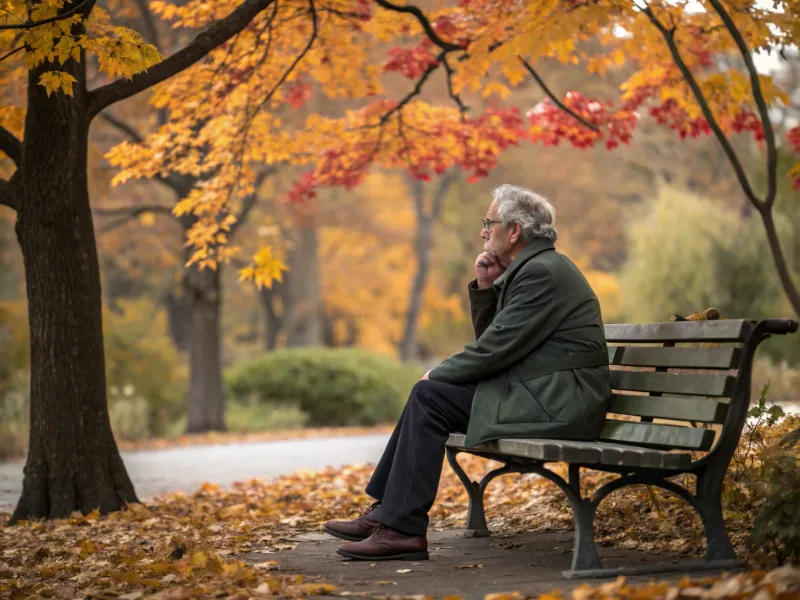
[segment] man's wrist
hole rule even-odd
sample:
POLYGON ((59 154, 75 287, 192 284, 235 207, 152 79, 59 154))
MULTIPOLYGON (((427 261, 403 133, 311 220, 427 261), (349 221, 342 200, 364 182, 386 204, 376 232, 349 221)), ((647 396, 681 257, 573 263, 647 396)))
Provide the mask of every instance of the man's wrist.
POLYGON ((477 288, 482 290, 491 288, 493 285, 493 281, 491 280, 483 281, 477 278, 476 282, 477 288))

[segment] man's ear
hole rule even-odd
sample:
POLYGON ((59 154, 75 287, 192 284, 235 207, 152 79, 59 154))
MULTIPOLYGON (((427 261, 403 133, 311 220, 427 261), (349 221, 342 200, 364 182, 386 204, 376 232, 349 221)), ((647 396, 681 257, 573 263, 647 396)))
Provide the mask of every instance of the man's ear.
POLYGON ((510 243, 514 244, 520 239, 521 235, 521 225, 518 223, 513 223, 513 229, 512 234, 510 239, 510 243))

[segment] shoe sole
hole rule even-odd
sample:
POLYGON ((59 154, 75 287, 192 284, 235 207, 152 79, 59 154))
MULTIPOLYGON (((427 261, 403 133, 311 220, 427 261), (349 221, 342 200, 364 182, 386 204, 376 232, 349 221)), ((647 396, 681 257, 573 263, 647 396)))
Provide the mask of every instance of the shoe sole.
POLYGON ((429 555, 427 551, 421 552, 415 552, 395 554, 383 556, 376 556, 360 555, 345 551, 337 550, 338 554, 344 557, 352 560, 367 561, 401 560, 410 560, 414 561, 429 560, 429 555))
POLYGON ((347 541, 359 542, 365 540, 368 536, 362 537, 350 536, 336 531, 329 528, 327 525, 323 527, 323 531, 328 534, 340 539, 347 541))

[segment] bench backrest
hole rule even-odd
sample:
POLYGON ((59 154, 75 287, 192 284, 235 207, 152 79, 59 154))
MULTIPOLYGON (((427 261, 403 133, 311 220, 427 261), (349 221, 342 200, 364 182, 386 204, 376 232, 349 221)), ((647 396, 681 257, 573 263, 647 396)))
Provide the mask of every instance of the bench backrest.
POLYGON ((609 415, 599 440, 658 448, 704 451, 711 449, 716 438, 721 442, 728 437, 726 445, 731 452, 741 433, 750 400, 750 376, 753 354, 758 344, 772 333, 790 333, 797 329, 797 322, 784 320, 751 321, 741 320, 721 320, 717 321, 691 321, 626 325, 609 324, 605 328, 611 371, 612 397, 608 411, 609 415), (700 424, 722 424, 722 430, 718 438, 715 431, 700 424), (639 417, 638 421, 615 419, 613 415, 639 417), (652 423, 653 419, 668 420, 671 423, 652 423))

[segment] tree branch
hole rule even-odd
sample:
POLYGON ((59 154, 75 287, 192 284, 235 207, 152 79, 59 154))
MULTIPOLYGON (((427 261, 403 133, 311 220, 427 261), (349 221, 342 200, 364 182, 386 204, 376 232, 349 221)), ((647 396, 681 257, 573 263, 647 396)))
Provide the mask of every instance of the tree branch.
POLYGON ((163 49, 160 43, 160 38, 152 13, 149 8, 149 0, 135 0, 143 21, 143 27, 145 31, 145 35, 149 42, 154 45, 157 49, 161 50, 163 49))
POLYGON ((771 207, 776 199, 777 189, 777 151, 774 132, 769 117, 767 105, 763 95, 757 71, 746 43, 729 14, 718 0, 708 0, 718 14, 739 49, 749 74, 752 91, 762 124, 765 137, 767 156, 767 169, 768 187, 766 196, 763 202, 767 207, 771 207))
POLYGON ((457 181, 459 174, 458 170, 455 168, 449 168, 439 179, 437 188, 435 192, 431 216, 435 222, 438 219, 444 199, 453 183, 457 181))
POLYGON ((421 93, 423 85, 434 71, 439 67, 439 63, 443 61, 446 51, 443 51, 437 58, 435 63, 431 64, 424 72, 412 90, 394 107, 381 117, 379 125, 382 126, 386 123, 393 114, 400 111, 413 98, 421 93))
POLYGON ((4 152, 18 167, 21 156, 22 143, 20 140, 4 127, 0 126, 0 151, 4 152))
MULTIPOLYGON (((159 174, 152 179, 168 187, 180 197, 185 196, 188 192, 196 183, 196 178, 176 172, 172 172, 165 176, 159 174)), ((118 118, 106 110, 100 113, 99 117, 108 123, 124 133, 136 143, 144 143, 144 137, 134 127, 118 118)))
POLYGON ((599 133, 599 129, 572 110, 556 97, 547 86, 543 80, 528 62, 520 56, 518 54, 518 58, 523 65, 528 71, 552 102, 558 106, 563 111, 571 116, 583 125, 593 131, 599 133))
POLYGON ((68 18, 80 12, 89 6, 94 4, 97 0, 84 0, 66 12, 38 21, 29 21, 18 24, 12 24, 0 25, 0 31, 8 30, 31 29, 68 18))
POLYGON ((461 97, 454 90, 452 84, 453 69, 448 62, 446 54, 443 52, 442 61, 445 68, 448 93, 451 98, 458 106, 463 119, 464 115, 469 109, 462 101, 461 97))
POLYGON ((133 141, 140 144, 144 141, 144 137, 131 125, 119 119, 106 110, 100 113, 98 116, 105 121, 128 136, 133 141))
POLYGON ((0 62, 1 62, 5 60, 20 51, 24 49, 26 47, 23 45, 11 50, 1 57, 0 58, 0 62))
POLYGON ((140 206, 130 206, 111 208, 94 208, 92 211, 94 215, 106 217, 129 216, 137 216, 141 214, 150 212, 171 215, 172 208, 162 205, 142 205, 140 206))
POLYGON ((0 179, 0 205, 8 207, 17 212, 19 208, 19 204, 14 192, 14 186, 11 181, 2 179, 0 179))
POLYGON ((742 166, 732 146, 717 122, 704 95, 691 71, 681 56, 674 39, 674 30, 665 28, 663 24, 657 19, 650 6, 645 6, 640 8, 661 33, 670 51, 673 61, 679 69, 684 79, 689 86, 705 118, 723 149, 736 174, 738 180, 746 196, 761 213, 766 206, 756 196, 749 182, 742 166))
POLYGON ((232 224, 228 233, 228 239, 232 240, 240 226, 245 222, 249 214, 257 203, 259 197, 258 192, 259 188, 267 178, 277 172, 277 167, 271 166, 259 172, 254 183, 254 191, 243 199, 241 207, 236 217, 236 221, 232 224))
POLYGON ((107 233, 125 224, 132 219, 142 214, 149 213, 161 214, 165 215, 172 216, 172 210, 168 207, 161 205, 144 205, 140 206, 132 206, 106 209, 102 208, 93 209, 93 214, 99 216, 120 216, 97 230, 98 234, 102 234, 107 233))
POLYGON ((246 0, 226 17, 211 24, 201 31, 189 45, 146 71, 138 74, 130 79, 120 79, 89 92, 89 114, 91 119, 112 104, 141 92, 173 76, 191 66, 203 58, 211 51, 242 31, 257 15, 276 0, 246 0))
POLYGON ((419 8, 413 5, 397 5, 392 3, 387 0, 375 0, 378 5, 386 9, 396 12, 411 14, 417 19, 423 28, 428 38, 436 45, 444 51, 456 51, 465 50, 459 45, 447 42, 438 36, 433 27, 430 21, 419 8))

